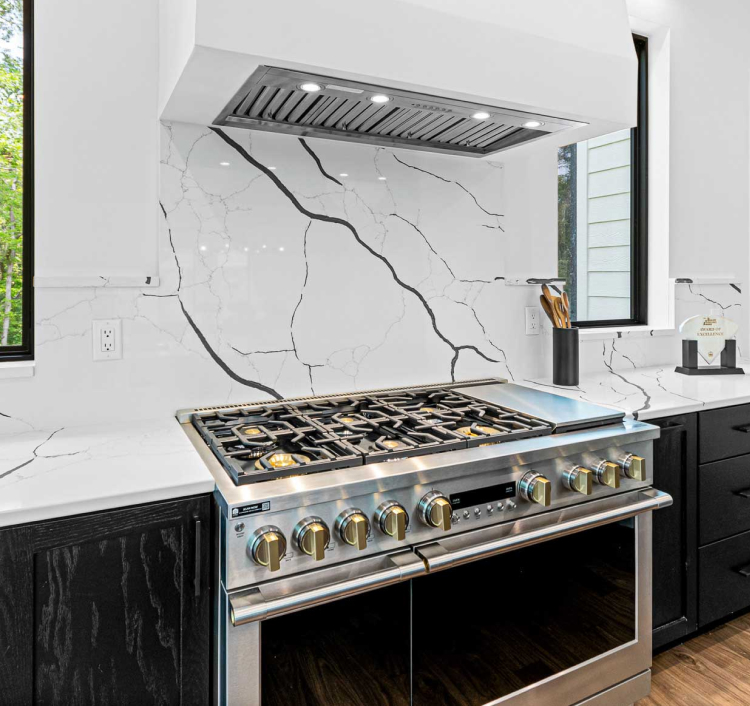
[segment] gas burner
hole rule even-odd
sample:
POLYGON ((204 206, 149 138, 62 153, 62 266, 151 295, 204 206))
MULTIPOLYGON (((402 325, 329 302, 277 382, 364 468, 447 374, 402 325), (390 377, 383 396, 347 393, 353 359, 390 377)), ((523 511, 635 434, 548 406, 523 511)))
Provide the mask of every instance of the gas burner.
POLYGON ((470 426, 466 426, 456 429, 457 433, 470 438, 486 436, 494 436, 502 433, 501 431, 490 426, 480 425, 475 423, 470 426))
POLYGON ((287 453, 275 452, 258 459, 255 464, 256 469, 261 470, 267 467, 276 469, 281 468, 287 468, 299 465, 307 464, 311 461, 310 457, 300 454, 293 454, 287 453))

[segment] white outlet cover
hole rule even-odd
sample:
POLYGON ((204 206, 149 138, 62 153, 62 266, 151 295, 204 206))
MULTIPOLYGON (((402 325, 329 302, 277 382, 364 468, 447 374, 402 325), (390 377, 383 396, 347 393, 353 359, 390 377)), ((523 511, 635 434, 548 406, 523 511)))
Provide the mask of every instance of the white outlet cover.
POLYGON ((529 307, 525 307, 525 331, 526 335, 539 335, 541 327, 539 307, 531 306, 529 307))
POLYGON ((104 320, 92 320, 92 343, 93 361, 99 361, 122 359, 122 321, 119 319, 108 319, 104 320), (103 348, 103 332, 107 329, 112 329, 114 336, 114 344, 112 350, 106 352, 103 348))

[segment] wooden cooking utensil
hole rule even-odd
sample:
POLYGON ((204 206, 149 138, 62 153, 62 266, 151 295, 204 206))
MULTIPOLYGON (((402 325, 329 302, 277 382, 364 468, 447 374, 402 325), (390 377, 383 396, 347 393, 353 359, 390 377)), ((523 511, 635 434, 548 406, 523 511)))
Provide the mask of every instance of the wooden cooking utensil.
POLYGON ((559 319, 561 328, 568 328, 567 319, 563 303, 561 298, 555 298, 554 309, 559 319))
POLYGON ((562 327, 560 319, 555 307, 550 302, 544 295, 540 295, 540 301, 542 308, 552 323, 554 327, 558 328, 562 327))
POLYGON ((550 290, 547 284, 545 283, 541 285, 543 296, 547 299, 551 306, 553 306, 555 297, 550 290))
POLYGON ((570 304, 569 299, 567 294, 564 290, 562 293, 562 300, 566 316, 567 326, 569 328, 571 327, 570 308, 570 304))

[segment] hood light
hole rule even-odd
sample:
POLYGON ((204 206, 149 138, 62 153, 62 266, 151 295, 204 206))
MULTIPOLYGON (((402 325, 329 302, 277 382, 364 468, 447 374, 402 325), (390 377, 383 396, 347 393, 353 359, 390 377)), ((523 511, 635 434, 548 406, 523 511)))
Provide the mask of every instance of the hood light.
POLYGON ((321 86, 319 84, 312 82, 304 83, 299 86, 300 89, 306 92, 317 92, 321 90, 321 86))
POLYGON ((370 101, 377 104, 380 104, 388 102, 391 100, 389 96, 382 94, 377 94, 370 97, 370 101))
POLYGON ((478 120, 484 120, 488 119, 490 116, 489 112, 483 111, 479 111, 472 115, 472 118, 478 120))
POLYGON ((539 121, 534 120, 526 122, 522 125, 524 126, 522 127, 531 129, 540 127, 545 124, 544 123, 539 121))

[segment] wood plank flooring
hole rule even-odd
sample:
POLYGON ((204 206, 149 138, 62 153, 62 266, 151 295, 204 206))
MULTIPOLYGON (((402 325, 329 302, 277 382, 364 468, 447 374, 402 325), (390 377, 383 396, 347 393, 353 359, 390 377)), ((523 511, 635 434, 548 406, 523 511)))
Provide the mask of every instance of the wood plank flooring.
POLYGON ((748 706, 750 702, 750 613, 654 657, 651 696, 637 702, 637 706, 698 706, 709 705, 732 706, 748 706))

